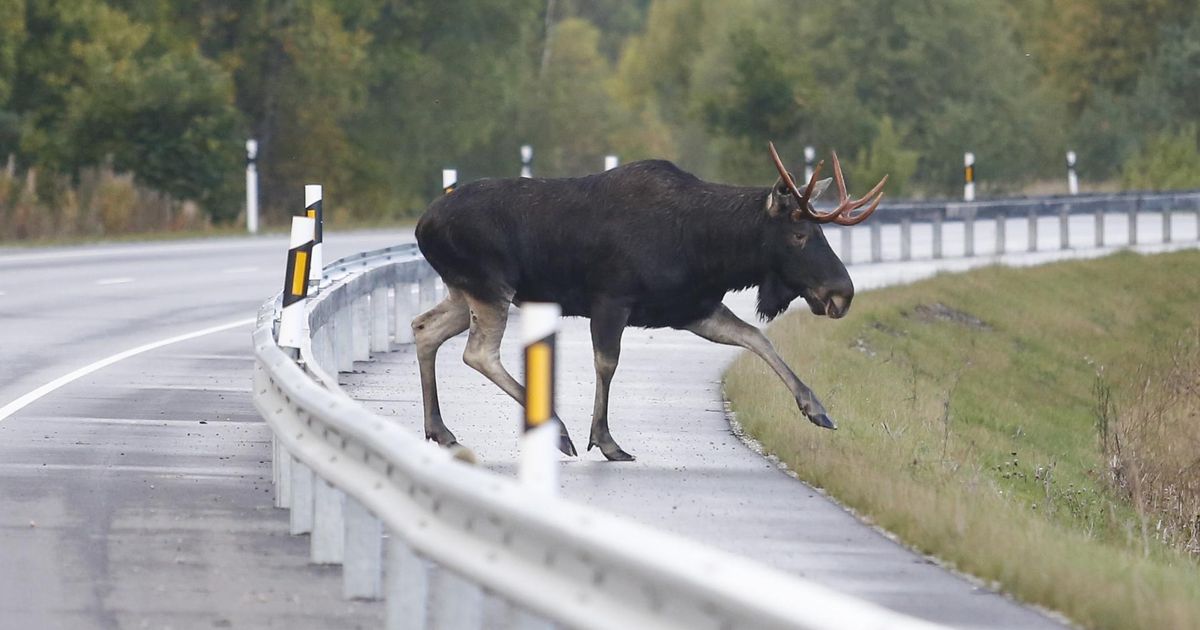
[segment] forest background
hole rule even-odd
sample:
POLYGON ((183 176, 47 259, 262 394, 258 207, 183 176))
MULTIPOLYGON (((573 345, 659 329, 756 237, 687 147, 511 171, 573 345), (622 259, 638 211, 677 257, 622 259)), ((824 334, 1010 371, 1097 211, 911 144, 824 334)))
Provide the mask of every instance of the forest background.
POLYGON ((440 168, 456 166, 462 180, 518 174, 520 144, 532 144, 536 176, 570 176, 598 171, 610 152, 624 160, 668 158, 704 178, 765 186, 775 178, 764 145, 772 138, 795 165, 805 145, 842 154, 852 186, 890 172, 890 197, 952 196, 961 184, 963 151, 976 152, 982 194, 1010 194, 1065 179, 1064 153, 1074 149, 1085 188, 1200 188, 1200 2, 1183 0, 561 0, 0 0, 0 161, 0 239, 15 240, 236 224, 243 220, 245 140, 257 138, 264 220, 279 226, 299 207, 303 183, 324 182, 334 221, 385 222, 417 215, 438 192, 440 168))

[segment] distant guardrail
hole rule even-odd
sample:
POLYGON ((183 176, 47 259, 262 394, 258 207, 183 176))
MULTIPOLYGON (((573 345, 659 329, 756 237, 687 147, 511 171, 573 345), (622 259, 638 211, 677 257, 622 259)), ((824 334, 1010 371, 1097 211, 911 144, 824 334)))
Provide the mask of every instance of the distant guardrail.
POLYGON ((1007 253, 1106 247, 1171 242, 1200 239, 1200 191, 1165 193, 1126 193, 998 199, 975 201, 884 202, 870 220, 854 228, 826 226, 825 230, 844 262, 878 262, 935 259, 954 256, 1002 255, 1007 253), (962 230, 962 250, 947 251, 943 234, 949 229, 962 230), (923 226, 920 234, 913 228, 917 225, 923 226))
POLYGON ((336 375, 376 352, 410 341, 409 319, 439 294, 435 273, 410 245, 360 254, 330 264, 318 295, 306 303, 309 332, 297 358, 276 343, 275 330, 281 303, 279 295, 262 305, 254 332, 254 403, 271 429, 276 506, 290 508, 290 532, 309 535, 312 562, 343 565, 343 594, 356 598, 386 598, 387 628, 512 628, 677 629, 890 628, 912 630, 938 627, 688 540, 527 488, 517 481, 462 462, 391 420, 372 413, 340 391, 336 375), (487 610, 503 609, 503 619, 483 619, 484 598, 498 598, 487 610))

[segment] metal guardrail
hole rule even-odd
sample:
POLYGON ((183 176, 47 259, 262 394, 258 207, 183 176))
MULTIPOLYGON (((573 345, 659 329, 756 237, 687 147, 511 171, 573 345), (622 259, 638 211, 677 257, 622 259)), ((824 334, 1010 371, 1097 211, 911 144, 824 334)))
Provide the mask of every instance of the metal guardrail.
MULTIPOLYGON (((888 202, 881 206, 869 221, 856 228, 826 227, 826 233, 837 246, 842 260, 848 264, 862 259, 874 262, 939 259, 954 256, 999 255, 1019 251, 1027 252, 1147 244, 1147 232, 1158 231, 1157 242, 1167 243, 1189 238, 1188 234, 1176 229, 1176 223, 1200 225, 1200 191, 1166 193, 1132 193, 999 199, 970 202, 944 201, 912 202, 888 202), (943 247, 944 232, 952 226, 963 231, 963 251, 950 253, 943 247), (864 233, 870 241, 867 256, 860 256, 854 235, 864 233), (921 239, 914 238, 914 223, 929 224, 929 233, 921 239), (1025 230, 1023 243, 1018 241, 1022 226, 1025 230), (832 239, 834 233, 840 234, 840 239, 832 239)), ((1200 227, 1190 237, 1200 241, 1200 227)))
POLYGON ((659 629, 890 628, 911 630, 939 628, 732 555, 627 520, 531 490, 506 477, 455 460, 452 454, 356 403, 338 388, 335 375, 375 352, 412 340, 407 321, 437 294, 436 276, 411 245, 359 255, 330 264, 323 290, 308 302, 309 342, 300 350, 300 361, 275 343, 274 327, 280 298, 263 303, 253 335, 255 359, 253 401, 272 430, 276 505, 289 508, 292 534, 310 534, 312 562, 342 564, 345 596, 386 599, 387 628, 530 628, 659 629), (503 619, 483 619, 484 610, 503 610, 503 619))

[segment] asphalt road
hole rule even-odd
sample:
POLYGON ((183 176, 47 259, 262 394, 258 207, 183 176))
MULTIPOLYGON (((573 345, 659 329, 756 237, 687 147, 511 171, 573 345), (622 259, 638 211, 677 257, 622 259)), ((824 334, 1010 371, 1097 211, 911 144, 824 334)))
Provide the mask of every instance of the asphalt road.
MULTIPOLYGON (((282 287, 286 238, 266 237, 126 245, 0 250, 0 629, 380 627, 381 606, 341 601, 339 571, 306 566, 307 540, 287 536, 287 512, 270 508, 269 434, 250 403, 250 321, 260 303, 282 287), (14 404, 63 376, 125 351, 215 326, 240 322, 228 329, 145 352, 79 377, 13 411, 14 404)), ((407 232, 327 234, 326 259, 411 239, 407 232)))

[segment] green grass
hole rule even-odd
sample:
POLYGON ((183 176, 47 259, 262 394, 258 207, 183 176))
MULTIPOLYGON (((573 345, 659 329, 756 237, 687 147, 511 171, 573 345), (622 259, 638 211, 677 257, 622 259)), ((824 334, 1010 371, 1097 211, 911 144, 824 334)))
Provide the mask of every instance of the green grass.
POLYGON ((796 312, 771 325, 769 334, 784 358, 818 394, 841 427, 838 432, 819 431, 800 416, 788 392, 763 363, 747 354, 726 373, 725 390, 743 427, 801 476, 915 548, 993 583, 1020 599, 1058 610, 1085 626, 1099 628, 1200 628, 1200 563, 1159 541, 1125 494, 1112 487, 1096 430, 1098 373, 1111 386, 1118 408, 1134 399, 1141 379, 1171 357, 1171 349, 1200 323, 1200 252, 1192 251, 1148 257, 1125 253, 1093 261, 1062 263, 1034 269, 989 268, 859 295, 848 318, 836 322, 796 312))

